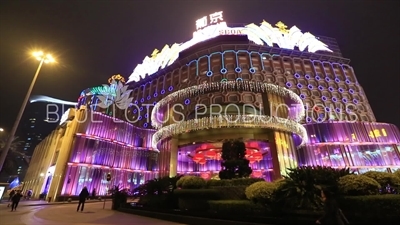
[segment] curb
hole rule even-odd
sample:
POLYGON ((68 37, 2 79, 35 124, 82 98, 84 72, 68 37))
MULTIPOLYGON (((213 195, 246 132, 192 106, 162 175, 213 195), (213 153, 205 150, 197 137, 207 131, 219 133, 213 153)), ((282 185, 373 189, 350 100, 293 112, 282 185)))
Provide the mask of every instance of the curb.
POLYGON ((218 219, 215 219, 200 217, 181 215, 157 212, 153 212, 142 210, 129 209, 125 208, 121 208, 116 211, 118 211, 126 213, 138 215, 146 217, 155 218, 159 219, 173 222, 186 224, 191 225, 217 224, 220 225, 273 225, 275 224, 258 223, 255 223, 238 221, 234 221, 218 219))
MULTIPOLYGON (((77 204, 80 202, 56 202, 52 203, 46 203, 30 204, 25 204, 20 206, 36 206, 51 205, 57 205, 72 204, 77 204)), ((94 201, 92 202, 85 202, 85 204, 92 203, 96 203, 105 202, 103 201, 98 201, 94 202, 94 201)))

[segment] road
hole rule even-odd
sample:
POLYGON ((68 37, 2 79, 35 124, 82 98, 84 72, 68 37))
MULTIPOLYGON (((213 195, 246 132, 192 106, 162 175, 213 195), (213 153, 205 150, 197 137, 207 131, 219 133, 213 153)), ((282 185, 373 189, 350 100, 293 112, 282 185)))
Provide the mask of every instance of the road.
POLYGON ((43 205, 31 206, 21 205, 15 212, 10 212, 10 208, 8 208, 6 204, 0 204, 0 225, 130 225, 134 224, 143 225, 182 225, 184 224, 175 223, 151 218, 138 216, 136 215, 123 213, 111 210, 111 202, 107 202, 105 209, 103 209, 103 202, 98 203, 91 203, 85 204, 85 208, 83 212, 76 212, 76 204, 50 205, 43 205))

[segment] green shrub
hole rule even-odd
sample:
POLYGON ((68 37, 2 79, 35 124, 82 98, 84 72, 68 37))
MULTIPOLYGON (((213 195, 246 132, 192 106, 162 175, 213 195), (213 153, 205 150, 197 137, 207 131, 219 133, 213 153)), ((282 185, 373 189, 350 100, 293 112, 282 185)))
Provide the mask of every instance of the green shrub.
POLYGON ((183 176, 179 178, 176 183, 176 187, 178 188, 182 188, 182 185, 185 180, 186 179, 190 177, 191 176, 183 176))
POLYGON ((209 202, 208 200, 209 206, 211 211, 220 215, 247 215, 256 213, 261 212, 265 212, 266 208, 260 205, 255 204, 252 202, 248 200, 210 200, 209 202))
POLYGON ((174 191, 174 195, 178 196, 180 198, 201 199, 205 199, 212 200, 219 199, 219 191, 214 189, 178 189, 174 191))
POLYGON ((207 183, 207 187, 226 186, 248 186, 256 182, 263 181, 265 180, 261 178, 238 178, 236 179, 232 179, 214 180, 208 180, 207 183))
POLYGON ((397 169, 393 174, 398 178, 400 179, 400 169, 397 169))
POLYGON ((357 221, 358 224, 378 224, 378 223, 373 221, 379 221, 379 225, 380 224, 397 224, 399 219, 400 211, 400 195, 386 194, 388 195, 380 195, 358 196, 346 196, 339 202, 341 208, 350 221, 357 221))
POLYGON ((367 176, 363 175, 348 175, 340 178, 338 183, 340 192, 346 195, 371 195, 378 194, 381 187, 379 183, 375 180, 367 176))
POLYGON ((272 196, 275 191, 277 187, 278 186, 274 183, 263 181, 259 181, 247 187, 245 191, 245 194, 248 199, 254 202, 267 203, 271 201, 272 196))
POLYGON ((320 195, 322 186, 328 188, 333 192, 337 192, 337 183, 340 177, 351 174, 350 169, 334 169, 329 167, 315 166, 316 167, 308 166, 304 166, 302 167, 288 169, 288 173, 284 180, 277 182, 277 190, 274 194, 273 199, 275 204, 282 208, 301 209, 316 209, 322 206, 320 195))
POLYGON ((363 175, 367 176, 375 180, 381 185, 382 189, 388 185, 398 187, 396 186, 400 186, 400 178, 399 178, 395 175, 390 173, 384 172, 373 171, 369 171, 363 174, 363 175))
POLYGON ((219 191, 219 198, 225 200, 247 200, 245 193, 245 188, 246 190, 247 186, 214 186, 209 188, 212 189, 219 191))
POLYGON ((179 207, 181 210, 198 211, 207 211, 209 208, 208 200, 217 200, 219 197, 219 193, 217 190, 209 189, 179 189, 174 192, 174 193, 179 199, 179 207))
MULTIPOLYGON (((172 203, 175 200, 171 198, 174 195, 144 195, 146 196, 141 196, 138 203, 144 206, 145 207, 151 208, 164 209, 174 207, 174 208, 178 206, 172 203)), ((177 203, 177 198, 176 201, 177 203)))
POLYGON ((177 180, 176 185, 178 188, 189 189, 194 189, 203 188, 206 186, 206 182, 203 178, 196 176, 184 176, 177 180))

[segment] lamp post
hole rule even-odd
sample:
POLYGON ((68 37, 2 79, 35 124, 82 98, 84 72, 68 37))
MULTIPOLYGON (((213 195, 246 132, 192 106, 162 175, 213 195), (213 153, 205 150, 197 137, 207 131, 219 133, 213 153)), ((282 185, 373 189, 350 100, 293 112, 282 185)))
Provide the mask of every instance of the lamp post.
POLYGON ((32 91, 40 71, 43 64, 44 63, 51 63, 55 61, 53 57, 49 54, 45 54, 42 52, 36 52, 32 55, 40 62, 26 95, 19 112, 13 126, 9 136, 6 144, 4 148, 1 152, 0 161, 0 173, 3 168, 3 166, 9 150, 14 139, 15 134, 18 127, 24 111, 32 91))

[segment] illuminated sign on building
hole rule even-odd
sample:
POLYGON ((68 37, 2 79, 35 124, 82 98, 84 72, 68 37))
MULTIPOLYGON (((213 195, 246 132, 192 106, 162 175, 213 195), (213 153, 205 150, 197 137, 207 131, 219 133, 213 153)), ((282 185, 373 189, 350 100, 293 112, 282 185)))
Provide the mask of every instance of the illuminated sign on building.
POLYGON ((203 28, 207 26, 212 24, 216 24, 223 21, 223 13, 221 10, 220 12, 216 12, 212 14, 209 15, 209 22, 207 16, 205 16, 197 20, 196 21, 196 29, 198 30, 203 28))
POLYGON ((332 52, 327 45, 322 42, 309 32, 302 33, 300 29, 294 26, 289 29, 287 27, 284 23, 278 22, 274 27, 264 20, 259 27, 253 23, 242 27, 229 27, 223 20, 223 12, 220 11, 201 18, 196 21, 196 30, 193 34, 193 38, 186 42, 179 44, 167 45, 160 51, 156 48, 150 56, 146 56, 142 63, 137 65, 127 82, 138 81, 144 78, 148 75, 151 75, 175 62, 179 58, 179 53, 197 44, 222 35, 247 35, 248 39, 256 44, 261 45, 265 44, 271 47, 275 45, 281 48, 293 50, 296 48, 301 51, 306 51, 313 53, 320 51, 332 52))

